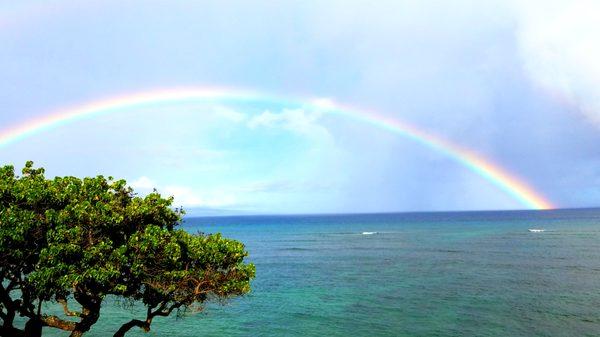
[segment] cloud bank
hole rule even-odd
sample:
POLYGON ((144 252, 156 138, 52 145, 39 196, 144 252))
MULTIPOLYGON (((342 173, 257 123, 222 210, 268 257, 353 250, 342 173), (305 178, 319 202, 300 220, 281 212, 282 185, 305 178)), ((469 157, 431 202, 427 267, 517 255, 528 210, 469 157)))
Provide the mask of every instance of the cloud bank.
POLYGON ((600 3, 594 0, 551 1, 522 1, 514 2, 518 20, 517 37, 525 68, 530 77, 540 86, 549 91, 557 98, 575 105, 595 126, 600 128, 600 3))

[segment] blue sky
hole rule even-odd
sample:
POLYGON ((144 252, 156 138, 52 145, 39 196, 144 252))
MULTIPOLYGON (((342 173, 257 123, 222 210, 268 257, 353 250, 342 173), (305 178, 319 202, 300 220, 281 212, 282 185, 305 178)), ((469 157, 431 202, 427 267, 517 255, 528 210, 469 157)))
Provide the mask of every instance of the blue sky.
MULTIPOLYGON (((600 206, 600 25, 595 20, 600 14, 600 6, 592 1, 442 1, 280 1, 0 1, 0 130, 63 107, 131 92, 182 86, 222 86, 264 91, 277 95, 328 98, 345 104, 368 107, 388 117, 403 119, 494 160, 561 207, 600 206)), ((445 156, 399 136, 344 118, 325 116, 302 105, 263 102, 250 104, 215 102, 139 108, 85 120, 55 128, 0 149, 0 162, 20 165, 30 159, 47 168, 48 175, 112 175, 125 178, 143 194, 153 187, 176 197, 176 202, 196 213, 304 213, 492 209, 512 209, 524 207, 496 187, 445 156)))

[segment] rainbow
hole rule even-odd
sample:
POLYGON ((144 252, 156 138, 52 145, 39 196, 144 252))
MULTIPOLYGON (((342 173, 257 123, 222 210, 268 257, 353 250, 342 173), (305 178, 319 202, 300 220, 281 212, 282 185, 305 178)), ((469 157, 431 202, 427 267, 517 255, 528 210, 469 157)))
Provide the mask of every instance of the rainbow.
POLYGON ((341 105, 325 99, 310 100, 289 98, 265 94, 260 92, 231 89, 203 88, 178 88, 140 92, 108 98, 72 107, 63 108, 0 131, 0 148, 4 147, 44 131, 83 119, 105 114, 120 112, 129 109, 151 106, 180 103, 210 101, 265 102, 284 104, 300 104, 305 107, 311 107, 325 112, 344 116, 394 133, 412 140, 453 159, 506 193, 526 207, 534 209, 549 209, 556 208, 550 201, 523 181, 497 164, 472 151, 398 119, 393 119, 369 110, 341 105))

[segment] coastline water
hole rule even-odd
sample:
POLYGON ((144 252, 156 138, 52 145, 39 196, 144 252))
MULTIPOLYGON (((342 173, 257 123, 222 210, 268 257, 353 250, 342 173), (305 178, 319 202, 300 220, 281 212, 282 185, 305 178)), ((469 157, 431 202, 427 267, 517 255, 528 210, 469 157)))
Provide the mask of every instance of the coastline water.
MULTIPOLYGON (((257 269, 252 294, 232 301, 225 306, 211 304, 201 313, 189 314, 180 320, 174 317, 156 319, 149 334, 134 329, 128 336, 488 336, 597 336, 600 331, 600 208, 579 210, 381 214, 359 215, 264 216, 186 218, 183 228, 193 232, 221 233, 244 242, 257 269), (544 232, 530 232, 531 227, 544 232)), ((123 323, 132 318, 139 308, 126 309, 107 299, 100 320, 87 336, 110 336, 123 323)), ((46 328, 43 335, 64 336, 62 332, 46 328)))

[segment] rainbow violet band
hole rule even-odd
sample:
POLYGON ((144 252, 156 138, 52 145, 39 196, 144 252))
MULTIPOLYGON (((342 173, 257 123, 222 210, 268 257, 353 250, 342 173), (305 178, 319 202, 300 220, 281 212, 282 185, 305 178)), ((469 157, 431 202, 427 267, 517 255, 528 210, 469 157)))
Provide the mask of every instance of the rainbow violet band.
POLYGON ((497 187, 529 209, 551 209, 555 207, 549 200, 526 183, 497 164, 472 151, 398 119, 393 119, 365 109, 341 105, 328 100, 295 99, 255 92, 235 89, 221 89, 206 87, 195 88, 177 88, 139 92, 112 97, 76 106, 58 109, 42 116, 0 131, 0 148, 47 130, 82 119, 147 106, 191 102, 214 101, 267 102, 282 104, 300 104, 305 107, 312 107, 321 111, 346 117, 396 134, 412 140, 453 159, 497 187))

